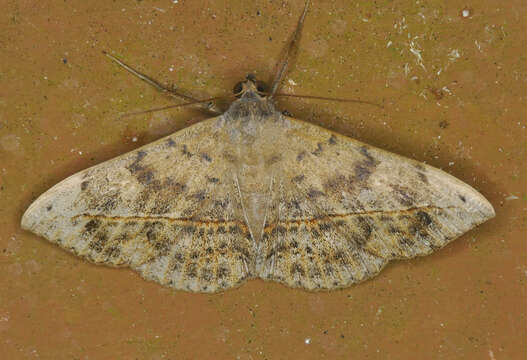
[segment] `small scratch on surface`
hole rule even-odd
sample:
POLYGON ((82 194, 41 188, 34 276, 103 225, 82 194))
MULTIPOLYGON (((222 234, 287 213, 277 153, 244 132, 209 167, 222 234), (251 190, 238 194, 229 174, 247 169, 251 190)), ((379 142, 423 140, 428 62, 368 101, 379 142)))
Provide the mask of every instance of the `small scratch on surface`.
POLYGON ((424 66, 422 54, 423 50, 421 49, 420 48, 416 41, 417 37, 415 37, 410 41, 409 46, 410 46, 409 50, 416 58, 416 63, 420 66, 426 71, 426 67, 424 66))

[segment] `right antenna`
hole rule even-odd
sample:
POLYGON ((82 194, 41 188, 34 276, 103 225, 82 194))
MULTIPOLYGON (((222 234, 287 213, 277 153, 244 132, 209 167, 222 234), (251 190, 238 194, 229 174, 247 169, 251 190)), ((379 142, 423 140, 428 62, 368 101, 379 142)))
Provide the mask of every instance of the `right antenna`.
POLYGON ((299 19, 297 26, 282 58, 279 63, 278 70, 273 80, 271 88, 269 97, 273 98, 287 70, 290 60, 295 54, 296 48, 300 38, 303 25, 310 4, 310 0, 307 0, 305 4, 304 10, 302 14, 299 19))

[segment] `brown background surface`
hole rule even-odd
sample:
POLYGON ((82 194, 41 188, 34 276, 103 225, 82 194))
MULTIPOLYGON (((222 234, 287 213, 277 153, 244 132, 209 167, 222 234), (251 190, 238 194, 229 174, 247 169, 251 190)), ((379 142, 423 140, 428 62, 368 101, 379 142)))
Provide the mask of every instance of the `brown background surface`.
POLYGON ((303 1, 165 1, 3 0, 0 27, 0 352, 3 359, 288 359, 292 358, 315 359, 523 359, 527 358, 527 58, 526 1, 374 1, 315 0, 307 20, 297 63, 286 79, 283 90, 291 93, 358 98, 384 103, 384 109, 363 105, 287 99, 278 104, 293 115, 377 146, 442 168, 481 191, 494 205, 498 216, 430 256, 389 265, 377 278, 346 290, 324 293, 311 293, 257 280, 223 294, 207 295, 173 291, 144 281, 132 271, 94 266, 29 233, 20 230, 20 216, 35 197, 65 177, 203 119, 204 115, 189 109, 118 119, 119 114, 169 104, 170 100, 111 63, 100 53, 104 48, 164 83, 175 83, 201 97, 227 94, 249 71, 269 80, 276 60, 303 7, 303 1))

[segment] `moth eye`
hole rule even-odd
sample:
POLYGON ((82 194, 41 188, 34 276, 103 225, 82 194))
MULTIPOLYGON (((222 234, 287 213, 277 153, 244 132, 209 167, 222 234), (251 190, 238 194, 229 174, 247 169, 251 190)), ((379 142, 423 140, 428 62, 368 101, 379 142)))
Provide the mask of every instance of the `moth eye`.
POLYGON ((267 84, 262 81, 257 81, 256 83, 256 87, 258 92, 266 92, 267 90, 267 84))
POLYGON ((239 82, 234 86, 233 91, 234 94, 238 94, 239 97, 239 94, 242 90, 243 89, 242 84, 242 82, 239 82))

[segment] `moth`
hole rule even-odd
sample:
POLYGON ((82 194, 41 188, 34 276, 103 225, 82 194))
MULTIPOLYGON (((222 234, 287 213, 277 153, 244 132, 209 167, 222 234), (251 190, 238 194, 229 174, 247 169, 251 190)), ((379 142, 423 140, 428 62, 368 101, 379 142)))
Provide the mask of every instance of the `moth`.
MULTIPOLYGON (((411 258, 429 254, 495 215, 493 207, 482 195, 465 183, 434 167, 384 151, 331 131, 285 115, 275 108, 273 101, 300 37, 301 29, 310 4, 308 0, 270 89, 251 75, 236 85, 234 92, 238 97, 225 112, 130 152, 70 176, 40 196, 23 214, 22 227, 93 263, 114 266, 127 266, 140 273, 142 277, 172 288, 198 292, 216 292, 235 287, 252 278, 277 281, 288 286, 314 290, 343 288, 375 276, 390 260, 411 258)), ((159 89, 215 111, 213 103, 196 100, 164 87, 109 55, 114 61, 159 89)))

